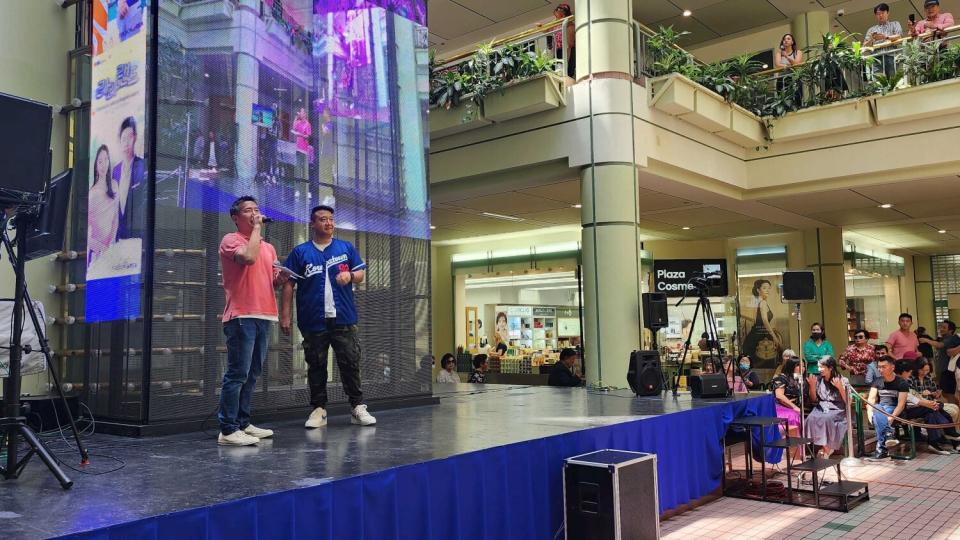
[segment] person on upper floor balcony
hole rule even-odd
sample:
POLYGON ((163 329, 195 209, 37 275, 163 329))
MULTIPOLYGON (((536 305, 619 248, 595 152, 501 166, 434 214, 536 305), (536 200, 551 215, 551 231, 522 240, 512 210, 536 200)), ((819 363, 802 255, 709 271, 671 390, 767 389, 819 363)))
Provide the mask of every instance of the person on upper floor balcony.
POLYGON ((933 36, 938 38, 944 35, 944 30, 955 25, 953 14, 942 12, 939 0, 925 0, 924 5, 925 18, 915 23, 911 28, 910 35, 915 37, 928 32, 933 32, 933 36))
POLYGON ((888 3, 880 3, 874 9, 874 13, 877 23, 869 28, 864 35, 863 45, 873 45, 884 42, 899 39, 903 34, 902 28, 900 22, 889 19, 890 9, 888 3))

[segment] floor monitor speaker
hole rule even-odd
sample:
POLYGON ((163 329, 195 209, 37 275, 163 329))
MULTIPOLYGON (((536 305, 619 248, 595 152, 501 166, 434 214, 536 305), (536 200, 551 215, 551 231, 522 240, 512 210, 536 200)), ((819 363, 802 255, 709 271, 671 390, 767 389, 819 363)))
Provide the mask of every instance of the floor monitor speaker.
POLYGON ((729 389, 726 376, 722 374, 703 374, 699 376, 690 376, 688 379, 692 397, 697 398, 707 398, 726 397, 729 393, 729 389))
POLYGON ((627 376, 629 384, 634 393, 640 396, 652 396, 660 394, 663 390, 663 379, 659 351, 632 351, 630 358, 627 376))

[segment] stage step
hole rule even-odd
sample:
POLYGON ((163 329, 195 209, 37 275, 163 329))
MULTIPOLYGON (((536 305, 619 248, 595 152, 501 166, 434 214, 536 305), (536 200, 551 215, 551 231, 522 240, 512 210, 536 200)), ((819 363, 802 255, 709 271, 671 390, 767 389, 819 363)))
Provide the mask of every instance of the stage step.
POLYGON ((767 447, 776 448, 792 448, 804 445, 805 444, 810 444, 814 441, 810 438, 794 437, 787 439, 783 439, 765 444, 767 447))
POLYGON ((840 460, 838 459, 814 458, 793 466, 793 470, 798 471, 822 471, 839 465, 840 460))
POLYGON ((822 485, 819 490, 819 495, 827 495, 840 497, 852 495, 861 491, 867 488, 868 484, 864 482, 858 482, 846 480, 842 480, 837 482, 826 485, 822 485))

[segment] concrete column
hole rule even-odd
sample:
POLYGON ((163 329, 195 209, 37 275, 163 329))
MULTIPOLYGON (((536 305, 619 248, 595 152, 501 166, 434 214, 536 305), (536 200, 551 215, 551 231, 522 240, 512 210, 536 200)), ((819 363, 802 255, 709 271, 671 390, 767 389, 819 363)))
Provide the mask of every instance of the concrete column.
POLYGON ((842 233, 841 228, 820 228, 803 231, 806 267, 814 272, 817 285, 818 302, 802 305, 801 312, 803 321, 798 343, 803 343, 806 339, 811 324, 818 322, 824 325, 827 336, 838 356, 848 343, 846 315, 846 297, 842 233))
POLYGON ((640 287, 640 246, 637 222, 637 197, 635 187, 635 167, 629 163, 617 164, 599 164, 583 169, 581 174, 583 210, 582 215, 585 365, 588 384, 627 387, 626 375, 630 353, 640 348, 641 328, 640 287))
POLYGON ((237 174, 237 178, 250 180, 254 178, 257 172, 257 147, 258 143, 257 128, 250 120, 253 105, 258 99, 259 69, 259 62, 254 56, 246 52, 238 52, 237 56, 236 110, 235 115, 238 133, 235 157, 237 174))
POLYGON ((796 16, 791 20, 791 32, 795 39, 798 49, 803 49, 807 47, 821 42, 821 36, 829 32, 831 28, 831 16, 829 12, 825 10, 820 10, 803 13, 796 16))
POLYGON ((932 335, 932 328, 936 319, 934 307, 934 293, 933 286, 931 256, 912 256, 913 266, 914 287, 916 302, 916 315, 918 321, 922 321, 932 335))
POLYGON ((608 73, 632 74, 632 55, 631 4, 630 0, 578 0, 575 7, 574 20, 576 28, 576 79, 579 80, 591 74, 608 73))

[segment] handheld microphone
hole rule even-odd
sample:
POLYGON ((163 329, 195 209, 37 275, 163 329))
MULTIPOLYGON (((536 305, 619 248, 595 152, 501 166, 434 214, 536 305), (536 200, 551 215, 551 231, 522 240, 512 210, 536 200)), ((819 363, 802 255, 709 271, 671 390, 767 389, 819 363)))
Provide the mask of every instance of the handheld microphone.
POLYGON ((274 219, 271 218, 266 216, 263 216, 262 219, 262 223, 270 223, 274 222, 274 219))

